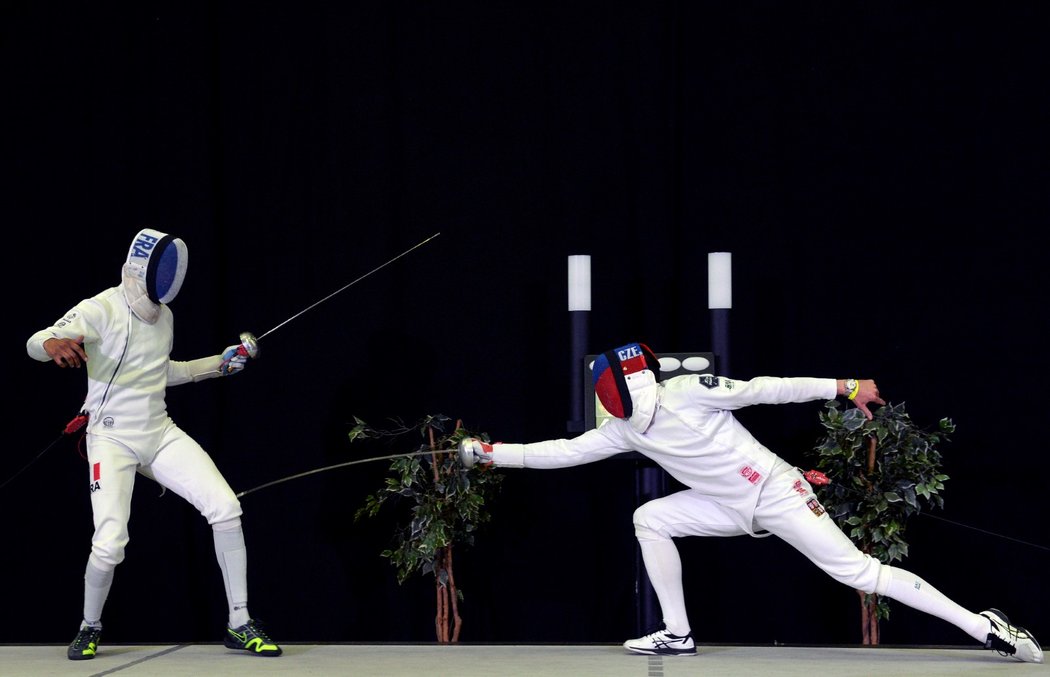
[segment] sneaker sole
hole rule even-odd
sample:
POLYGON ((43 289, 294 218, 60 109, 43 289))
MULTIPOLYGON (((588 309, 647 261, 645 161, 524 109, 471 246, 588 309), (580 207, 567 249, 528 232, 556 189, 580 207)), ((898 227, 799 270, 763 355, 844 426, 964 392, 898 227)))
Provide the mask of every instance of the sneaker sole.
MULTIPOLYGON (((1018 656, 1018 650, 1016 646, 1014 654, 1007 654, 1008 657, 1019 662, 1038 664, 1042 664, 1044 660, 1042 649, 1039 643, 1026 628, 1019 626, 1012 626, 1025 633, 1031 643, 1035 646, 1038 652, 1038 658, 1034 655, 1029 658, 1018 656)), ((980 614, 986 618, 994 618, 1007 625, 1011 625, 1006 615, 1001 611, 994 608, 990 608, 980 614)))
POLYGON ((699 654, 695 650, 691 651, 653 651, 641 649, 635 649, 625 648, 625 652, 630 655, 646 655, 669 656, 675 657, 680 656, 695 656, 699 654))

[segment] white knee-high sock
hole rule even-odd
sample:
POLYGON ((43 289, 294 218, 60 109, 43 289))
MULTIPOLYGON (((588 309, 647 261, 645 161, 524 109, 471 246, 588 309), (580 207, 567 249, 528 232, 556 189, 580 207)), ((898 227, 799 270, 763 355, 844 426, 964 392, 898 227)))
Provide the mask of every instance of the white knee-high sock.
POLYGON ((639 538, 639 544, 646 571, 659 601, 666 629, 675 635, 682 636, 689 634, 690 629, 685 606, 682 579, 682 568, 680 556, 676 546, 671 539, 658 538, 652 540, 639 538))
POLYGON ((898 568, 884 565, 879 577, 876 592, 898 601, 911 607, 942 619, 958 627, 971 636, 981 642, 985 642, 990 631, 990 623, 988 619, 962 607, 948 598, 926 582, 911 572, 898 568))
POLYGON ((114 573, 113 569, 103 569, 93 558, 89 557, 85 573, 83 620, 85 625, 101 627, 101 618, 103 609, 112 584, 114 573))
POLYGON ((229 610, 229 626, 234 629, 247 622, 250 618, 247 601, 246 550, 243 533, 239 519, 213 524, 213 534, 217 560, 221 569, 225 586, 229 610))

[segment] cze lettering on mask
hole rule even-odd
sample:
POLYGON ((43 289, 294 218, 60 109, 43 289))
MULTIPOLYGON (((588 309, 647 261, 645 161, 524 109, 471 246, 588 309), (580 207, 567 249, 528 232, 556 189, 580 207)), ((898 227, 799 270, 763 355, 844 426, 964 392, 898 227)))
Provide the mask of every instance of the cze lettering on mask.
POLYGON ((132 257, 144 258, 148 258, 150 252, 158 242, 158 238, 143 233, 133 244, 133 250, 132 257))
POLYGON ((625 349, 617 351, 617 356, 621 362, 625 362, 633 358, 639 357, 643 354, 638 346, 631 346, 625 349))

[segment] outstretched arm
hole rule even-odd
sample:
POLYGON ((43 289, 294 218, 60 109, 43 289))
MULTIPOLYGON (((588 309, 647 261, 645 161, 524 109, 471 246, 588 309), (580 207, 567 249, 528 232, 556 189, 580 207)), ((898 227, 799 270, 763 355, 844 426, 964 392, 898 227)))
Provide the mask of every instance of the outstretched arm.
POLYGON ((485 443, 474 438, 465 439, 460 448, 460 459, 468 468, 476 463, 484 465, 491 464, 502 467, 546 469, 571 467, 601 460, 617 454, 627 452, 630 448, 618 443, 605 430, 594 429, 572 439, 560 439, 528 444, 485 443))

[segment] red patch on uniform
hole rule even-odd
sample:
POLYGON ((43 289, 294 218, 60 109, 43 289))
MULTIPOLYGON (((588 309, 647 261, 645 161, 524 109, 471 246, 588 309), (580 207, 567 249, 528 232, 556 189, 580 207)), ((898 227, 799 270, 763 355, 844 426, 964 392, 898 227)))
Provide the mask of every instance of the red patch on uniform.
POLYGON ((763 476, 757 471, 748 466, 744 466, 740 471, 741 476, 748 480, 751 484, 757 484, 763 476))
POLYGON ((93 463, 93 481, 100 481, 100 463, 93 463))

